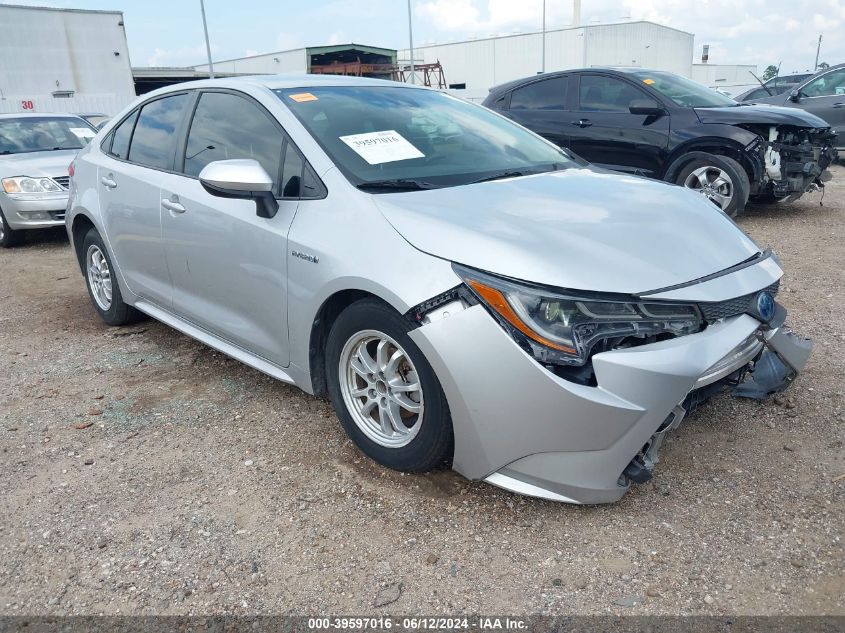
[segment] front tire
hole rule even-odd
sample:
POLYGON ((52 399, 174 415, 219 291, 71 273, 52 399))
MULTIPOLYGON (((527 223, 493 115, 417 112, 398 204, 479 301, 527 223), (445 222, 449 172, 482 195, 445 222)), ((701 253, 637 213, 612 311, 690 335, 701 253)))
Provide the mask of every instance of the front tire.
POLYGON ((14 230, 10 228, 2 211, 0 208, 0 247, 5 248, 11 248, 20 244, 23 240, 23 232, 19 230, 14 230))
POLYGON ((92 304, 100 316, 108 325, 119 326, 136 322, 143 317, 141 313, 123 301, 119 286, 113 274, 114 269, 107 250, 101 237, 95 229, 91 228, 83 238, 82 247, 82 253, 86 284, 92 304))
POLYGON ((681 170, 676 179, 676 184, 684 186, 701 194, 730 217, 735 217, 744 210, 748 200, 750 191, 750 181, 743 167, 735 160, 728 157, 716 155, 710 155, 705 158, 697 158, 692 160, 681 170))
POLYGON ((424 472, 445 464, 451 459, 453 447, 453 431, 447 402, 441 386, 430 364, 408 335, 410 324, 389 306, 376 299, 363 299, 352 304, 338 316, 329 334, 326 349, 326 369, 329 397, 346 433, 361 451, 383 466, 406 472, 424 472))

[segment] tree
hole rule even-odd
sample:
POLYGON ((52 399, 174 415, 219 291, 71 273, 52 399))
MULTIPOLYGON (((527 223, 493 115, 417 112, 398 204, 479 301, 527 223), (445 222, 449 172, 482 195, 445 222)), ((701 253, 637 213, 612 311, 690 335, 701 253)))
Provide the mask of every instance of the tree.
POLYGON ((778 67, 774 65, 770 65, 765 68, 761 78, 764 82, 775 77, 778 73, 778 67))
POLYGON ((829 68, 831 66, 826 62, 820 62, 817 66, 816 70, 824 70, 829 68))

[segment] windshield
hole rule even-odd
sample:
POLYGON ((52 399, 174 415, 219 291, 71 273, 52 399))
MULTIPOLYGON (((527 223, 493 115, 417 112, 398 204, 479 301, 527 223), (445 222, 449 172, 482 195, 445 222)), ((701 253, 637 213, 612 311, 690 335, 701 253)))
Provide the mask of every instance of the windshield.
POLYGON ((561 150, 517 125, 484 108, 436 91, 397 86, 357 87, 356 86, 277 90, 277 95, 295 114, 351 182, 361 188, 376 191, 380 188, 407 189, 455 186, 481 180, 561 169, 578 163, 561 150))
POLYGON ((637 71, 629 73, 661 94, 670 99, 676 104, 683 107, 715 107, 738 106, 734 100, 703 85, 696 82, 668 72, 654 71, 637 71))
POLYGON ((67 117, 22 117, 19 118, 0 119, 0 155, 67 149, 80 149, 96 135, 96 130, 82 119, 67 117))

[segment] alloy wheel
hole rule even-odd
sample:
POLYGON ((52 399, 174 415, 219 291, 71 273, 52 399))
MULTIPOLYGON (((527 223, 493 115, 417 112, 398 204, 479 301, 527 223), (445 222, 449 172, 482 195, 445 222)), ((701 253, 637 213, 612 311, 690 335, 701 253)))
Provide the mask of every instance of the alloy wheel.
POLYGON ((734 194, 734 185, 729 175, 723 170, 714 166, 703 166, 691 172, 685 180, 684 186, 698 192, 724 211, 730 204, 734 194))
POLYGON ((112 304, 112 281, 108 262, 102 250, 96 245, 91 245, 88 250, 86 256, 86 264, 87 276, 90 288, 95 301, 100 308, 104 311, 108 311, 112 304))
POLYGON ((423 420, 424 410, 423 392, 417 372, 409 356, 395 340, 386 334, 373 330, 366 330, 354 334, 347 342, 341 352, 338 370, 340 387, 344 402, 355 423, 368 438, 379 445, 391 448, 398 448, 408 445, 418 434, 423 420))
POLYGON ((0 216, 0 243, 5 237, 6 229, 4 219, 1 213, 0 216))

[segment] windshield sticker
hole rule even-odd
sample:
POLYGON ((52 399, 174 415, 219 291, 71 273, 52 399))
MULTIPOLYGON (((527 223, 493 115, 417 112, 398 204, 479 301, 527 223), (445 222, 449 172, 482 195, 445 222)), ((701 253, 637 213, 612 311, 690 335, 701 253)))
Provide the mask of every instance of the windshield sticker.
POLYGON ((298 93, 289 95, 289 98, 299 103, 306 102, 315 101, 319 98, 311 93, 298 93))
POLYGON ((648 85, 655 83, 655 80, 653 79, 647 78, 649 79, 644 79, 643 82, 644 83, 648 85))
POLYGON ((408 141, 394 130, 382 131, 337 137, 371 165, 375 165, 385 163, 424 157, 422 153, 408 141))
POLYGON ((96 137, 96 132, 88 128, 80 128, 74 127, 69 130, 76 136, 81 139, 88 139, 96 137))

